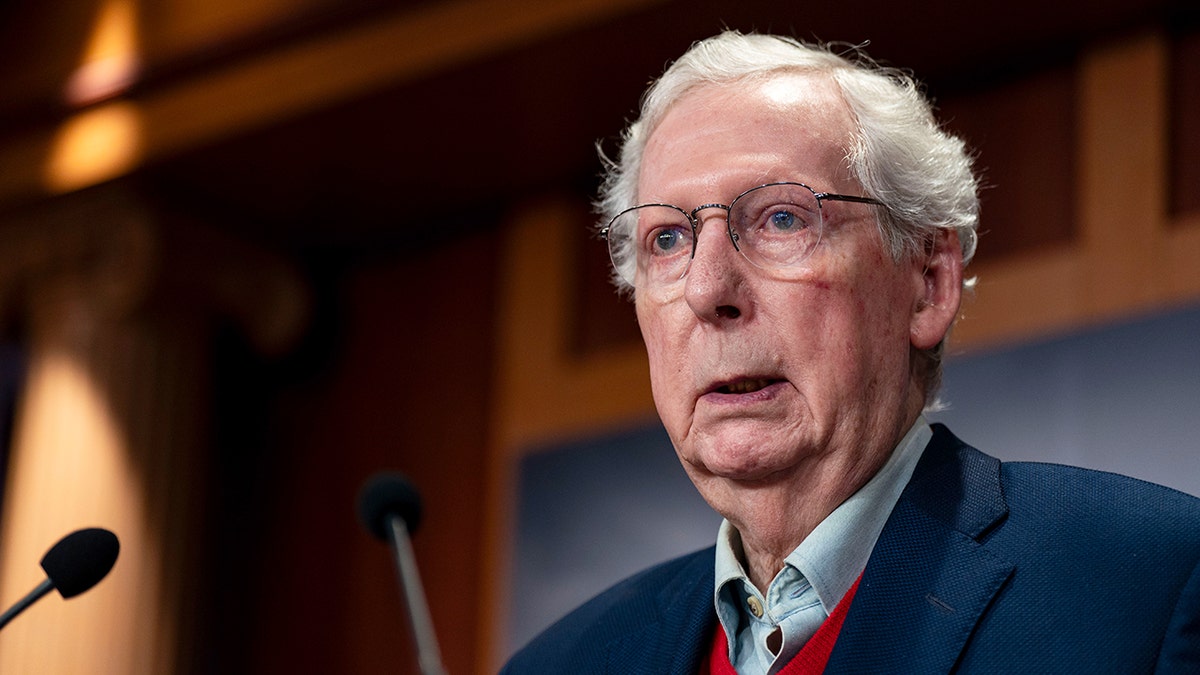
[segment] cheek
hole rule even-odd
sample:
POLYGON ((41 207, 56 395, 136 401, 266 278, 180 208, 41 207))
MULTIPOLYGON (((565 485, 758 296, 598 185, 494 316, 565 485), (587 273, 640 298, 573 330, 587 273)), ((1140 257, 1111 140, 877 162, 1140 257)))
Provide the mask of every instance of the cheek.
POLYGON ((672 316, 670 308, 656 307, 651 312, 639 306, 637 314, 647 354, 652 396, 661 421, 675 442, 684 436, 689 425, 691 411, 686 393, 692 389, 693 381, 690 357, 687 347, 686 328, 682 319, 672 316))
POLYGON ((666 311, 660 308, 651 311, 639 306, 637 312, 639 326, 647 353, 650 368, 651 382, 656 391, 665 385, 674 373, 678 373, 681 366, 679 362, 685 350, 680 337, 673 328, 666 311))
POLYGON ((651 361, 652 366, 658 354, 659 346, 663 340, 663 328, 658 314, 645 309, 639 304, 636 309, 637 322, 644 343, 651 361))
POLYGON ((908 286, 908 278, 898 270, 894 263, 889 259, 879 261, 880 267, 873 270, 862 279, 853 297, 855 316, 853 320, 858 323, 857 346, 861 358, 868 369, 876 371, 870 377, 889 380, 893 378, 906 376, 908 369, 907 365, 910 354, 909 308, 913 301, 908 286))
POLYGON ((824 343, 824 357, 830 367, 841 370, 873 370, 885 365, 882 361, 908 358, 908 313, 905 309, 912 300, 908 290, 908 279, 885 252, 865 251, 858 259, 841 261, 852 273, 826 276, 808 285, 813 292, 805 303, 811 312, 806 332, 816 345, 824 343))

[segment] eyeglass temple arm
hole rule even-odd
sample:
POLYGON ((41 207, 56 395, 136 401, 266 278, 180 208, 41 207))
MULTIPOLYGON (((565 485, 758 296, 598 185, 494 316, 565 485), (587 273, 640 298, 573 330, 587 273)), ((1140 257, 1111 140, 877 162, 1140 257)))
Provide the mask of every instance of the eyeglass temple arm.
POLYGON ((884 206, 882 202, 872 198, 859 196, 844 195, 831 193, 826 193, 814 193, 814 196, 819 200, 841 201, 879 205, 884 206))

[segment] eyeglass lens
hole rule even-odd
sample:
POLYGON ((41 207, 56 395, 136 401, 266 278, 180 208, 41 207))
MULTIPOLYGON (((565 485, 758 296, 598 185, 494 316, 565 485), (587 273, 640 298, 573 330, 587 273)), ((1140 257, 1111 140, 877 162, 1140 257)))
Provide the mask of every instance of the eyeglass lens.
MULTIPOLYGON (((819 243, 822 232, 821 204, 812 191, 804 185, 785 183, 756 187, 740 195, 728 208, 728 230, 734 246, 754 265, 767 268, 795 266, 807 259, 819 243)), ((651 287, 667 285, 682 280, 694 255, 695 237, 692 216, 678 207, 653 204, 634 207, 617 216, 609 226, 609 249, 614 262, 620 270, 620 261, 628 254, 633 256, 637 265, 626 267, 621 274, 637 287, 651 287)))

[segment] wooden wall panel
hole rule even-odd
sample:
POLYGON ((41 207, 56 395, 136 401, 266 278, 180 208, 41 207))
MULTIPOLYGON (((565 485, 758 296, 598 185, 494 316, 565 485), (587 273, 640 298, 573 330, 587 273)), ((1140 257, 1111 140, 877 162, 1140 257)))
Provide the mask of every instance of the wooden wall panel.
POLYGON ((1200 213, 1200 26, 1193 25, 1185 32, 1173 37, 1170 54, 1170 175, 1170 212, 1176 216, 1200 213))
POLYGON ((964 138, 976 154, 976 165, 982 176, 980 241, 977 259, 990 260, 1072 242, 1076 233, 1076 216, 1074 199, 1076 140, 1073 131, 1076 112, 1075 72, 1068 66, 1028 74, 976 91, 951 96, 939 102, 939 113, 949 130, 964 138))
POLYGON ((226 597, 224 612, 251 612, 243 642, 245 672, 317 672, 366 674, 416 671, 388 545, 367 536, 357 521, 355 495, 368 476, 384 468, 407 474, 423 495, 424 519, 414 538, 414 547, 447 669, 452 673, 474 673, 481 659, 475 649, 483 628, 475 611, 480 593, 479 563, 482 551, 493 355, 487 337, 493 333, 492 288, 496 242, 493 232, 461 239, 457 245, 417 257, 385 256, 348 274, 332 287, 340 332, 328 337, 326 368, 290 383, 266 401, 261 431, 266 448, 245 448, 262 453, 270 472, 262 486, 267 530, 255 545, 251 578, 260 580, 244 598, 226 597))

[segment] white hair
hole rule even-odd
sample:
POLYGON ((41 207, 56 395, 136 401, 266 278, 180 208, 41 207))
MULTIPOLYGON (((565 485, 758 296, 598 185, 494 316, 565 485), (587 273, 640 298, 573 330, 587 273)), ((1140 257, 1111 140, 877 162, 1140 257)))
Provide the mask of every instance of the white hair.
MULTIPOLYGON (((639 118, 624 130, 617 161, 610 160, 601 153, 606 172, 596 204, 604 227, 619 212, 638 203, 637 184, 646 142, 673 104, 700 86, 767 78, 780 73, 826 74, 838 87, 857 125, 845 147, 847 167, 868 195, 884 204, 878 224, 894 258, 923 254, 939 228, 958 232, 964 268, 971 260, 977 243, 978 181, 972 168, 973 160, 963 141, 944 131, 935 119, 931 105, 911 76, 899 70, 879 66, 855 48, 846 57, 823 45, 812 45, 791 38, 729 31, 696 43, 669 67, 644 95, 639 118)), ((932 367, 924 375, 927 399, 931 398, 939 385, 941 346, 923 353, 932 367)), ((631 250, 614 252, 614 266, 628 271, 635 263, 631 250)), ((634 290, 615 272, 613 281, 624 294, 634 290)), ((974 279, 965 279, 964 287, 971 287, 974 279)))

